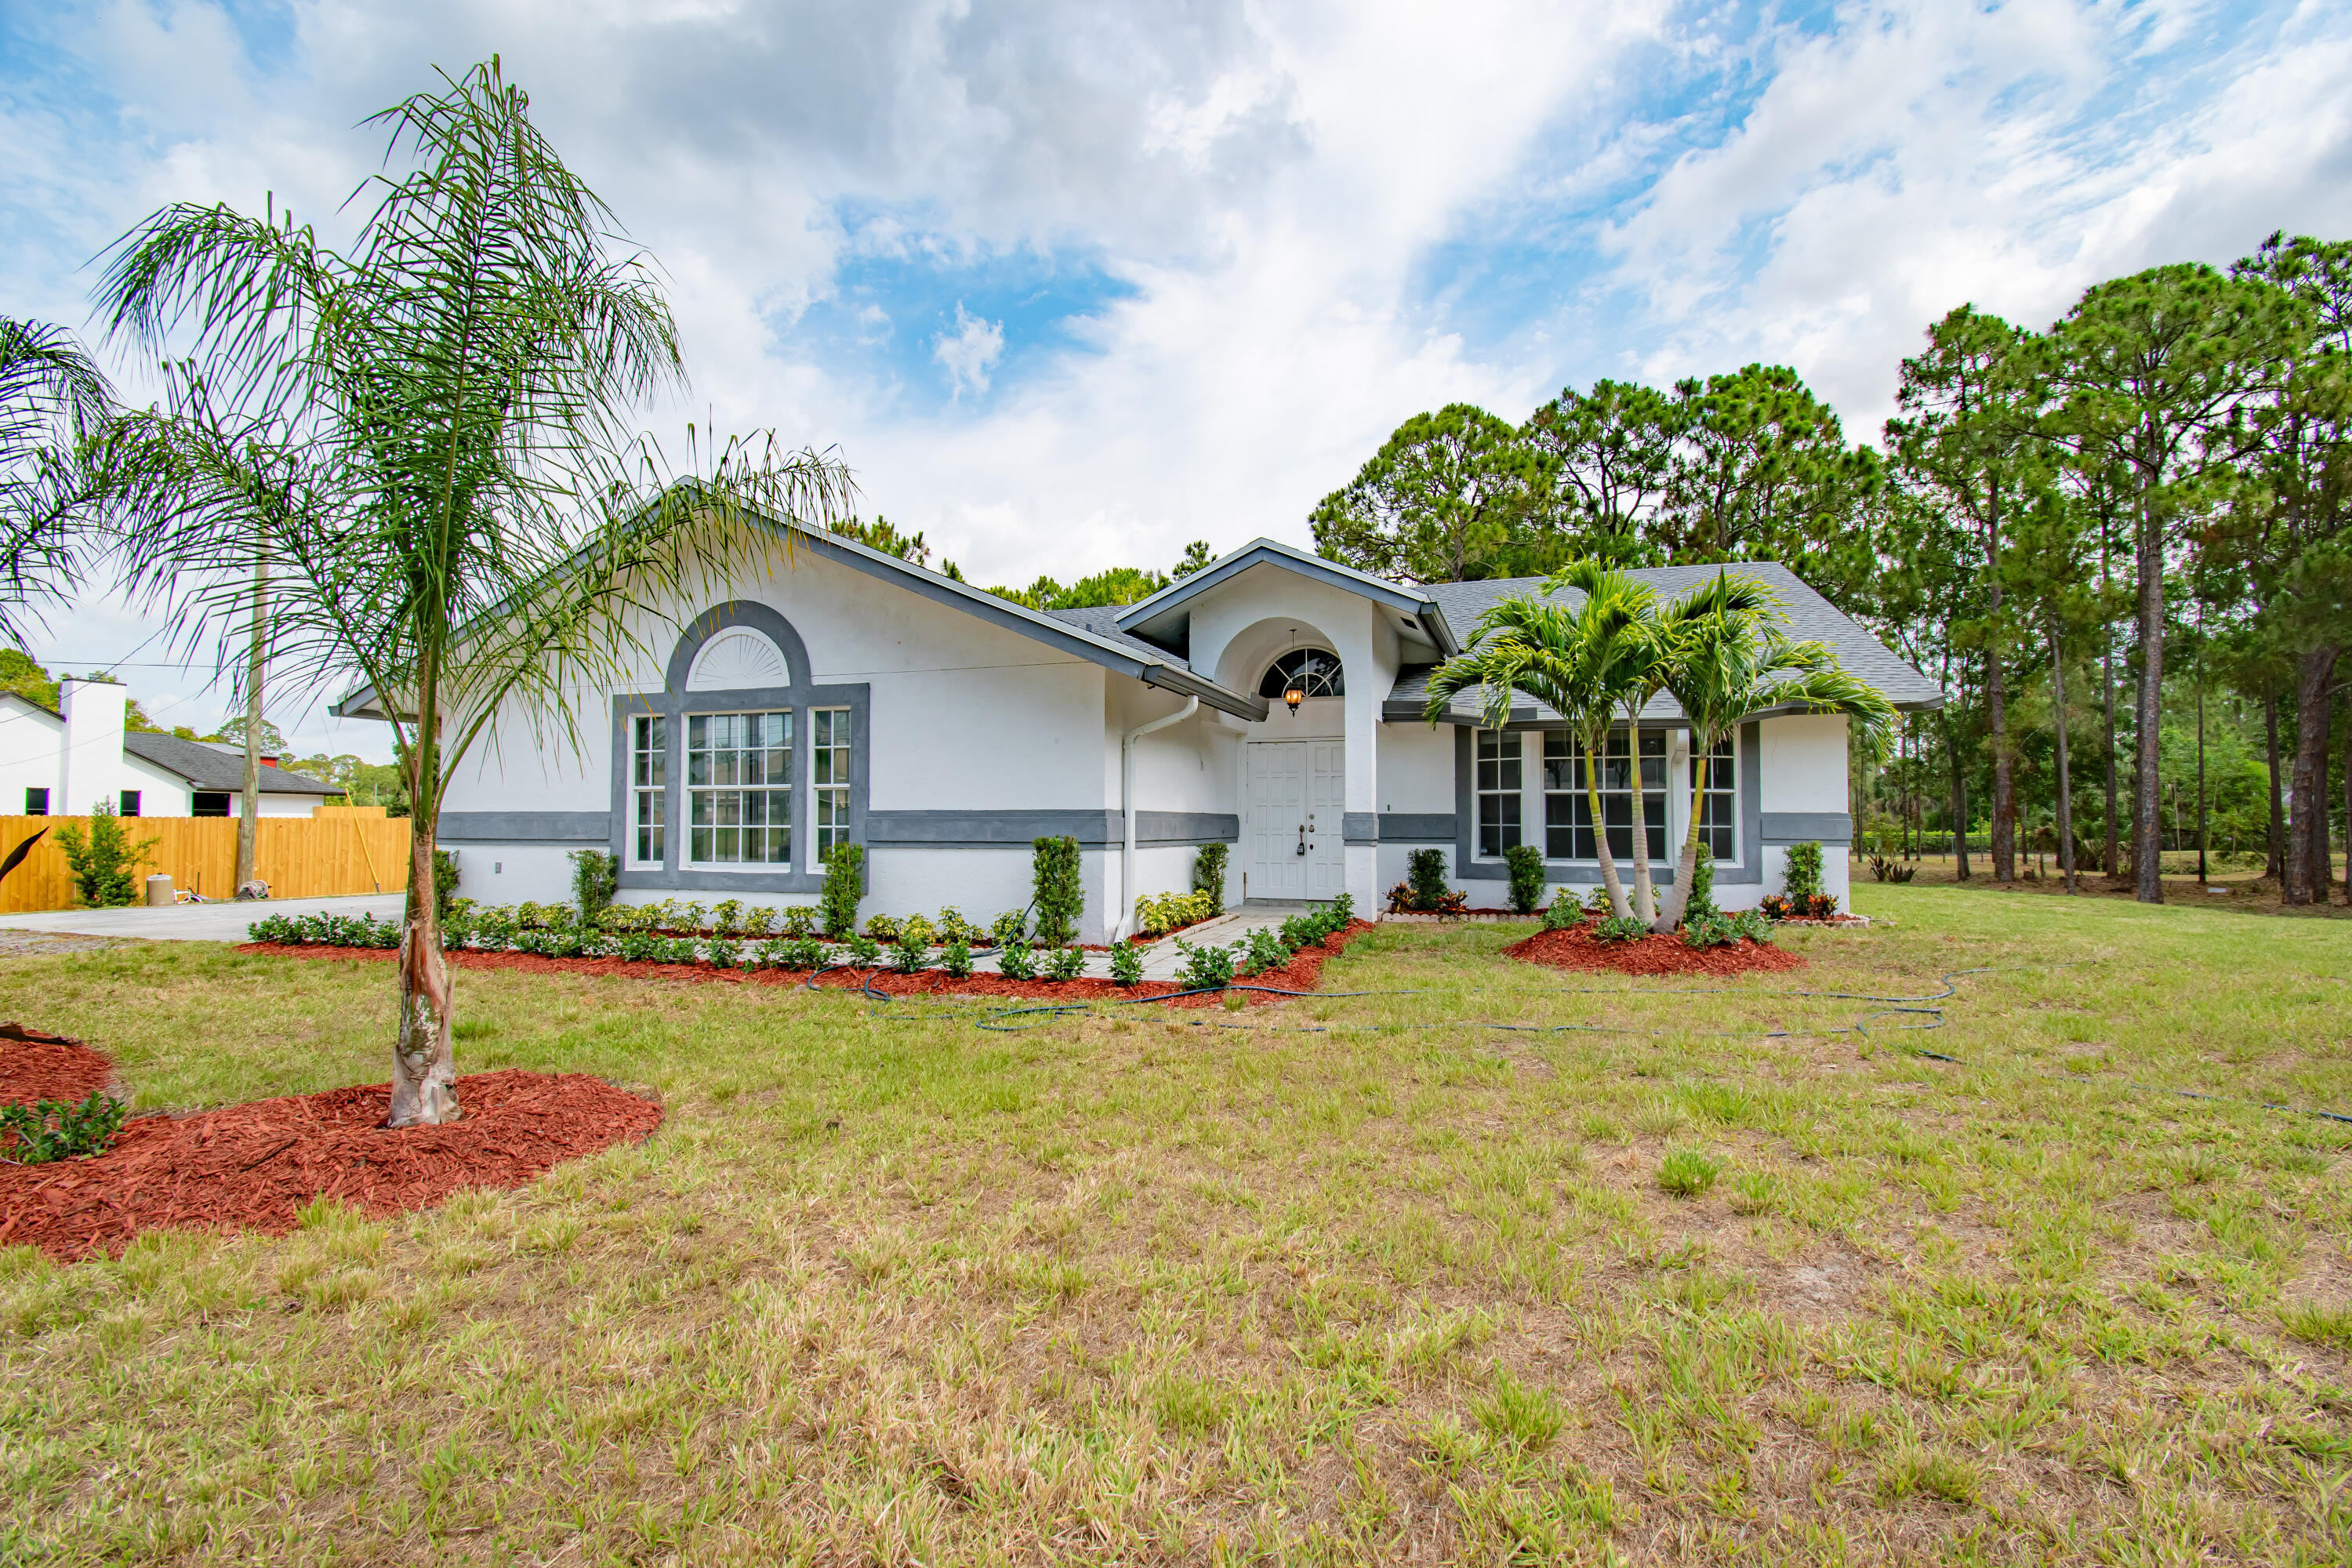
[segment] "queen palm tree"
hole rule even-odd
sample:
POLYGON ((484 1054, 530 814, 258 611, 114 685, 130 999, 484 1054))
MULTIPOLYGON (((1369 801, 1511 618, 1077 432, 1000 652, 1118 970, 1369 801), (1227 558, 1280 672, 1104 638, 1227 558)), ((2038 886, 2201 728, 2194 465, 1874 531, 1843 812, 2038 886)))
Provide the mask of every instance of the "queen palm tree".
POLYGON ((1439 668, 1430 678, 1426 716, 1433 726, 1441 721, 1456 694, 1475 688, 1482 690, 1485 721, 1498 731, 1507 721, 1512 693, 1522 692, 1559 712, 1582 744, 1586 791, 1603 882, 1615 916, 1629 916, 1629 900, 1610 847, 1601 802, 1600 763, 1613 718, 1627 689, 1639 683, 1656 662, 1653 595, 1622 572, 1597 564, 1570 582, 1583 595, 1574 608, 1549 596, 1560 579, 1538 595, 1515 595, 1493 605, 1478 618, 1465 650, 1439 668))
POLYGON ((0 316, 0 634, 21 638, 27 605, 54 593, 75 576, 75 535, 88 495, 78 449, 103 426, 110 395, 106 379, 68 331, 47 323, 0 316))
POLYGON ((736 561, 788 553, 793 528, 845 516, 852 485, 837 460, 766 442, 719 443, 697 479, 680 483, 625 420, 633 402, 684 380, 671 318, 642 256, 608 252, 618 223, 562 162, 493 60, 375 117, 413 172, 372 182, 378 201, 348 252, 330 248, 288 216, 182 204, 156 213, 113 248, 99 296, 110 330, 155 348, 192 339, 182 392, 164 411, 125 426, 107 464, 133 579, 185 610, 195 633, 237 647, 247 635, 256 572, 271 584, 268 637, 281 669, 315 686, 356 677, 391 717, 412 809, 413 845, 401 960, 390 1125, 443 1122, 457 1117, 449 981, 436 911, 434 847, 446 782, 501 715, 528 716, 541 742, 583 741, 614 680, 649 654, 647 634, 736 561))
POLYGON ((1773 591, 1754 579, 1721 572, 1670 605, 1665 616, 1672 628, 1664 670, 1664 687, 1677 700, 1692 730, 1692 791, 1685 834, 1672 889, 1654 929, 1669 932, 1679 923, 1688 901, 1696 863, 1701 811, 1711 754, 1717 738, 1748 717, 1780 710, 1846 714, 1877 735, 1895 721, 1895 710, 1882 693, 1841 668, 1825 643, 1790 639, 1782 629, 1783 613, 1773 591))

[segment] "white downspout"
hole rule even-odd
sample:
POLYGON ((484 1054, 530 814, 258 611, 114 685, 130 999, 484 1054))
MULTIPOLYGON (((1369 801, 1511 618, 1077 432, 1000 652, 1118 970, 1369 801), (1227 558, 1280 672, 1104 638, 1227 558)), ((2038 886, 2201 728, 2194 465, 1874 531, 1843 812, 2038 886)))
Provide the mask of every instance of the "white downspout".
POLYGON ((1122 807, 1123 827, 1122 879, 1122 911, 1109 940, 1115 944, 1132 935, 1134 921, 1134 868, 1137 847, 1136 810, 1134 801, 1134 758, 1136 743, 1142 736, 1192 718, 1199 710, 1199 698, 1195 696, 1188 699, 1183 708, 1169 715, 1146 722, 1126 732, 1122 742, 1122 807))

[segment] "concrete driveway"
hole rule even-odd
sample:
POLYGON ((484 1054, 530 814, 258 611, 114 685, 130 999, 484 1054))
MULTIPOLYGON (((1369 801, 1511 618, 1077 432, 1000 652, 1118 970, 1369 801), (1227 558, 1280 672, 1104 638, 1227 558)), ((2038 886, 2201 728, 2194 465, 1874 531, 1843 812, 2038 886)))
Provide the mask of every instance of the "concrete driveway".
POLYGON ((399 919, 405 895, 398 894, 282 900, 18 913, 0 915, 0 929, 136 940, 241 942, 248 940, 247 926, 265 915, 327 912, 399 919))

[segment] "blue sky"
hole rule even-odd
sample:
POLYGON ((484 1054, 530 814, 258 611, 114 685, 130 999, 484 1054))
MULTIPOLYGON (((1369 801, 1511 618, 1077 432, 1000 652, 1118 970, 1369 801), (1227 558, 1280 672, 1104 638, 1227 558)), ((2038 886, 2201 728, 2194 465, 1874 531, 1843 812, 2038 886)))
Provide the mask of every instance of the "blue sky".
MULTIPOLYGON (((2352 11, 2344 6, 2020 0, 1996 5, 1444 6, 1283 0, 1131 7, 955 0, 586 6, 551 0, 118 1, 111 5, 0 7, 0 310, 83 324, 93 254, 167 200, 289 201, 326 227, 382 151, 365 114, 495 51, 564 153, 662 264, 695 380, 688 396, 643 412, 649 429, 678 437, 688 419, 839 448, 859 475, 866 508, 921 530, 984 581, 1171 561, 1195 537, 1224 550, 1260 533, 1305 542, 1307 513, 1412 412, 1464 398, 1517 418, 1563 384, 1610 376, 1665 380, 1761 360, 1792 363, 1866 439, 1889 411, 1895 364, 1931 319, 1965 301, 2044 326, 2096 279, 2185 258, 2226 264, 2273 229, 2352 233, 2352 11)), ((121 658, 150 632, 137 608, 94 590, 35 651, 75 668, 121 658)), ((124 669, 151 710, 216 721, 205 670, 124 669)), ((285 715, 302 743, 370 749, 377 737, 310 712, 285 715)))

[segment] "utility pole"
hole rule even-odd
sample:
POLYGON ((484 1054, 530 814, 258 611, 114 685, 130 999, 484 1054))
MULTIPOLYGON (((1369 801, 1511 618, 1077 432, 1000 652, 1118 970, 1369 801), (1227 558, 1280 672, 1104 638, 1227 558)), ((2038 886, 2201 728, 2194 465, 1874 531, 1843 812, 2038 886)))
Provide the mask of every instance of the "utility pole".
POLYGON ((247 709, 244 737, 244 767, 234 892, 240 893, 256 877, 257 829, 260 733, 262 730, 267 563, 258 554, 255 564, 251 634, 247 676, 247 709))

